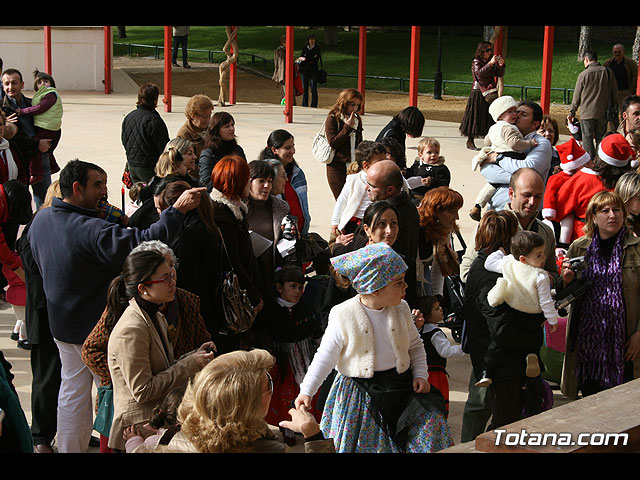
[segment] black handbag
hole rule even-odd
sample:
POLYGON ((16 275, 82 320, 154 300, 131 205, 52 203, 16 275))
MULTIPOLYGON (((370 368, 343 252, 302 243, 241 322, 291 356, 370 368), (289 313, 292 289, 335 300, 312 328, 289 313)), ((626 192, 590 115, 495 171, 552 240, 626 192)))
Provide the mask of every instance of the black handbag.
POLYGON ((254 322, 256 316, 254 308, 249 298, 245 289, 241 288, 238 277, 233 269, 230 258, 228 254, 224 240, 220 231, 218 230, 224 251, 228 260, 229 269, 223 273, 221 285, 219 291, 221 298, 224 326, 220 333, 226 335, 232 335, 244 332, 250 329, 254 322))
POLYGON ((326 84, 328 75, 322 64, 322 59, 320 56, 320 63, 321 67, 318 69, 317 76, 317 82, 320 84, 326 84))
MULTIPOLYGON (((463 312, 464 308, 464 290, 465 286, 459 274, 451 275, 444 278, 443 298, 441 304, 444 311, 444 320, 439 326, 450 328, 453 339, 461 344, 464 337, 465 324, 463 312)), ((458 231, 456 234, 462 248, 456 251, 458 258, 459 263, 466 250, 466 243, 458 231)))

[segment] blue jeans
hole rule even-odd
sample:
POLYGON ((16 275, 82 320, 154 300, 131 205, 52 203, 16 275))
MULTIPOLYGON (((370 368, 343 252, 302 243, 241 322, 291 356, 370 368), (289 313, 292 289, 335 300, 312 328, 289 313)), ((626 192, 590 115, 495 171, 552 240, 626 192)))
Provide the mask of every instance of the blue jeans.
POLYGON ((309 88, 311 88, 311 93, 312 97, 310 106, 313 108, 316 108, 318 104, 317 79, 317 76, 302 75, 303 85, 303 95, 302 106, 308 106, 309 88))
POLYGON ((37 211, 44 202, 46 195, 48 189, 51 184, 51 169, 49 157, 49 153, 43 153, 42 156, 42 162, 43 180, 35 184, 31 185, 35 205, 37 211))
POLYGON ((173 65, 177 63, 177 58, 178 50, 181 46, 182 50, 182 56, 183 66, 186 66, 188 64, 187 59, 187 46, 188 36, 177 36, 173 37, 173 44, 172 61, 173 65))

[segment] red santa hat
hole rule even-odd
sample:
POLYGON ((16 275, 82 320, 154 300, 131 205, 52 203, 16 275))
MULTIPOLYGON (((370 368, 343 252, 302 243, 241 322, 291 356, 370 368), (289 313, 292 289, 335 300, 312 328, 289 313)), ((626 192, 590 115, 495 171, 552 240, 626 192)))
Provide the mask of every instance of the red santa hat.
POLYGON ((557 150, 561 161, 561 167, 563 171, 567 172, 578 169, 587 163, 590 159, 589 154, 583 149, 572 136, 570 140, 557 146, 557 150))
POLYGON ((622 134, 616 133, 607 136, 601 141, 598 147, 598 154, 599 158, 610 165, 618 167, 623 167, 629 164, 629 161, 635 157, 635 154, 629 143, 622 134))

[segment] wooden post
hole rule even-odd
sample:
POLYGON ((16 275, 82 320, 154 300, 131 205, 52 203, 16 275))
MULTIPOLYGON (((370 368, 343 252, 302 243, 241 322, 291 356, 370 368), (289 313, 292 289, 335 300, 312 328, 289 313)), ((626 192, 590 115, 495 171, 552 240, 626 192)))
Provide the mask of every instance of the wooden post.
POLYGON ((294 94, 293 90, 294 74, 294 60, 293 56, 294 34, 294 26, 286 26, 286 39, 285 70, 285 109, 284 111, 286 123, 293 123, 293 102, 294 94))
POLYGON ((410 106, 417 106, 418 90, 419 60, 420 40, 420 26, 412 26, 411 35, 410 84, 410 106))
POLYGON ((362 93, 363 97, 362 104, 359 113, 362 116, 365 112, 365 101, 366 79, 366 44, 367 26, 359 26, 359 53, 358 76, 358 90, 362 93))
POLYGON ((104 34, 104 93, 109 95, 112 91, 112 79, 111 75, 112 73, 112 30, 110 26, 103 26, 104 34))
POLYGON ((553 55, 554 31, 554 26, 545 26, 543 54, 542 79, 541 82, 541 106, 544 114, 548 114, 550 107, 550 100, 551 78, 553 55))
POLYGON ((44 38, 45 68, 45 72, 50 75, 52 75, 52 57, 51 34, 51 26, 44 26, 44 38))
MULTIPOLYGON (((236 104, 237 80, 237 60, 230 65, 229 74, 229 104, 232 105, 236 104)), ((233 43, 230 46, 230 51, 232 55, 237 52, 234 52, 233 43)), ((234 26, 231 28, 234 29, 238 27, 234 26)))
POLYGON ((172 26, 165 26, 164 29, 164 97, 163 102, 165 106, 164 109, 165 112, 171 112, 171 101, 172 87, 171 83, 172 79, 171 75, 172 71, 172 65, 171 61, 172 51, 172 26))

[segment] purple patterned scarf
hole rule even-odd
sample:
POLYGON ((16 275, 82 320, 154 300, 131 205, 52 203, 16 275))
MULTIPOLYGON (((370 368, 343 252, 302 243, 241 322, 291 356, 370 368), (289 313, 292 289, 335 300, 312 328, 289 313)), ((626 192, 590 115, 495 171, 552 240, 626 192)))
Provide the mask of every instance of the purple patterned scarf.
POLYGON ((599 234, 595 235, 584 257, 589 267, 583 272, 582 278, 592 283, 590 294, 584 297, 579 313, 579 327, 576 350, 576 377, 580 380, 592 379, 607 389, 623 383, 624 357, 624 349, 626 333, 626 312, 622 286, 622 244, 626 230, 624 226, 615 240, 609 261, 603 256, 599 234))

